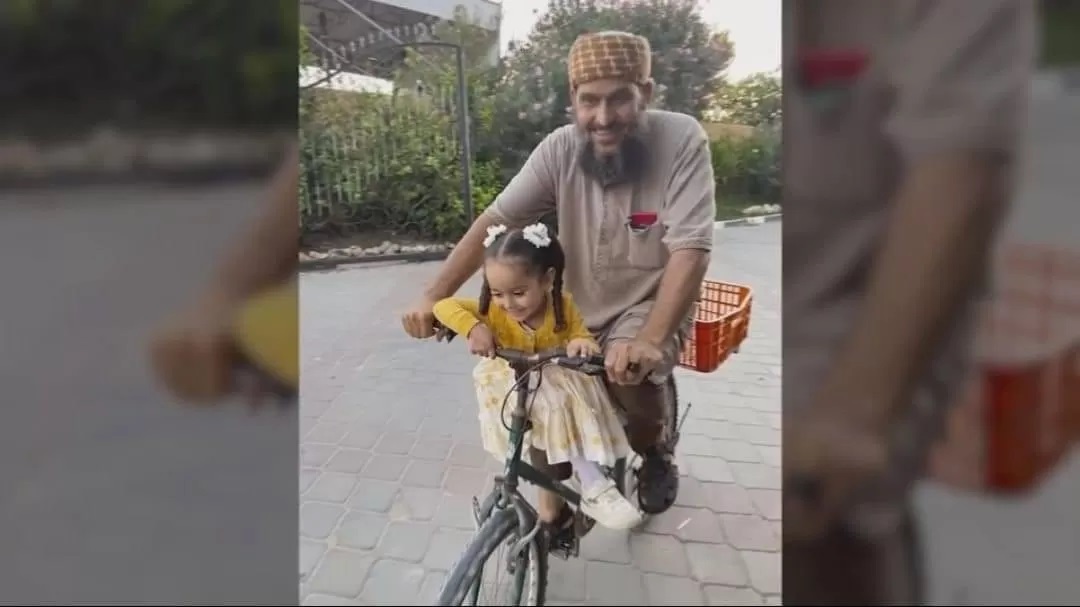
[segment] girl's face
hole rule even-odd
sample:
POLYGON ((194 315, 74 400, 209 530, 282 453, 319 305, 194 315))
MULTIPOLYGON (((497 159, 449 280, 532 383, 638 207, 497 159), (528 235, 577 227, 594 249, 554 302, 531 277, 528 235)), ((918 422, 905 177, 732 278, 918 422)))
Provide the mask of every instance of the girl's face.
POLYGON ((555 270, 551 269, 540 275, 531 274, 525 264, 512 260, 493 259, 485 263, 484 272, 490 290, 492 303, 506 311, 508 315, 516 321, 523 322, 536 319, 544 314, 548 294, 552 288, 555 270))

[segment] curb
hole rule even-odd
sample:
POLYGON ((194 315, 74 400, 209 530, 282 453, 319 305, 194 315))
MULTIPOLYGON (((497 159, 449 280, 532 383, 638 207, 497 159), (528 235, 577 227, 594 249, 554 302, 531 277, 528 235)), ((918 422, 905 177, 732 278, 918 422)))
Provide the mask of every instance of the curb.
POLYGON ((255 132, 225 131, 167 132, 126 132, 106 127, 101 127, 67 140, 37 140, 25 137, 0 137, 0 187, 27 188, 163 182, 169 184, 201 184, 252 178, 265 178, 281 161, 281 152, 290 141, 291 134, 281 131, 255 132))
MULTIPOLYGON (((360 257, 342 257, 319 259, 307 259, 298 261, 298 272, 315 271, 328 271, 344 265, 352 265, 386 263, 416 263, 445 260, 450 255, 450 249, 445 251, 383 255, 375 255, 360 257)), ((782 213, 714 222, 714 229, 720 229, 730 227, 758 225, 781 220, 782 213)))
POLYGON ((734 227, 756 225, 761 225, 768 222, 778 221, 782 219, 782 213, 776 213, 774 214, 762 215, 758 216, 748 217, 730 220, 718 221, 714 223, 714 229, 721 229, 729 227, 734 227))

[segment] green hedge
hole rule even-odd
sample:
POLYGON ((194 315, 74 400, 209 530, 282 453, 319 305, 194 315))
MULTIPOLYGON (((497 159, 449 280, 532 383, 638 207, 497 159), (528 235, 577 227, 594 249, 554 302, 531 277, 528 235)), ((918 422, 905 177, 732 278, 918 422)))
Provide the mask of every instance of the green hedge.
MULTIPOLYGON (((468 218, 462 194, 461 166, 455 114, 442 104, 401 95, 361 94, 306 90, 301 99, 301 228, 306 231, 389 231, 422 239, 456 239, 467 227, 468 218)), ((777 130, 760 130, 753 136, 713 141, 711 148, 718 193, 718 216, 737 215, 746 205, 779 202, 779 139, 777 130)), ((499 150, 498 132, 483 104, 473 108, 473 148, 479 150, 471 169, 474 210, 479 213, 494 199, 519 167, 504 165, 496 155, 481 150, 499 150)), ((502 147, 502 158, 521 158, 529 150, 508 150, 502 147)))
POLYGON ((0 68, 8 94, 3 95, 6 115, 19 115, 20 121, 6 121, 7 128, 39 132, 96 126, 104 122, 120 126, 265 128, 295 125, 296 115, 297 6, 295 0, 94 0, 6 0, 0 4, 0 68))

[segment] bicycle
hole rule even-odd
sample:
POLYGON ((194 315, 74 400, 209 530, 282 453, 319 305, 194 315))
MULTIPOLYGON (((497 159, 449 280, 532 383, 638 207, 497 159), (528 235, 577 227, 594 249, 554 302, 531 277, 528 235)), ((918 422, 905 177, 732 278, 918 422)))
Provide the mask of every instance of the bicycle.
MULTIPOLYGON (((509 449, 502 474, 495 477, 495 486, 482 502, 473 497, 473 512, 477 532, 448 574, 436 605, 478 605, 484 566, 500 546, 509 545, 510 549, 505 558, 505 569, 514 576, 511 600, 491 603, 501 605, 545 605, 549 553, 565 559, 578 556, 581 540, 596 523, 580 511, 581 495, 564 483, 541 472, 522 459, 525 436, 529 429, 529 408, 530 384, 535 378, 538 388, 544 366, 552 364, 597 377, 606 373, 603 356, 569 357, 562 348, 533 354, 515 350, 497 349, 496 355, 509 363, 515 374, 515 381, 504 401, 504 407, 513 392, 517 392, 516 404, 511 413, 509 449), (536 511, 519 492, 520 480, 558 494, 574 507, 573 521, 566 534, 550 538, 542 537, 536 511)), ((625 497, 632 498, 636 490, 634 460, 622 458, 612 467, 605 470, 625 497)), ((667 445, 673 453, 678 440, 680 428, 677 399, 665 427, 667 445)), ((673 375, 668 378, 670 389, 676 390, 673 375)), ((447 342, 454 336, 442 327, 443 336, 448 334, 447 342)))

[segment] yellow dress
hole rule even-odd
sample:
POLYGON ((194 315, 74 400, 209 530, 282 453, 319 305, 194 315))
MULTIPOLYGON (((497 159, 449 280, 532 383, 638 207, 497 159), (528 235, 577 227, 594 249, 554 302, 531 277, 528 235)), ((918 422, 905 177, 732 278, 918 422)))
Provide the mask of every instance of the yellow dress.
MULTIPOLYGON (((532 427, 525 437, 525 443, 545 452, 550 464, 566 463, 575 455, 599 464, 610 466, 631 452, 624 431, 602 379, 553 365, 544 367, 539 388, 529 397, 532 427)), ((438 302, 433 310, 437 319, 464 339, 475 326, 482 322, 491 330, 500 347, 532 352, 564 346, 574 338, 593 339, 571 297, 563 294, 566 328, 556 333, 553 308, 549 305, 542 325, 534 331, 511 318, 493 304, 486 318, 481 319, 476 299, 450 298, 438 302)), ((504 360, 484 358, 476 366, 472 372, 479 405, 479 421, 483 447, 495 458, 503 460, 508 454, 510 416, 517 397, 516 393, 506 398, 514 380, 513 371, 504 360)))

